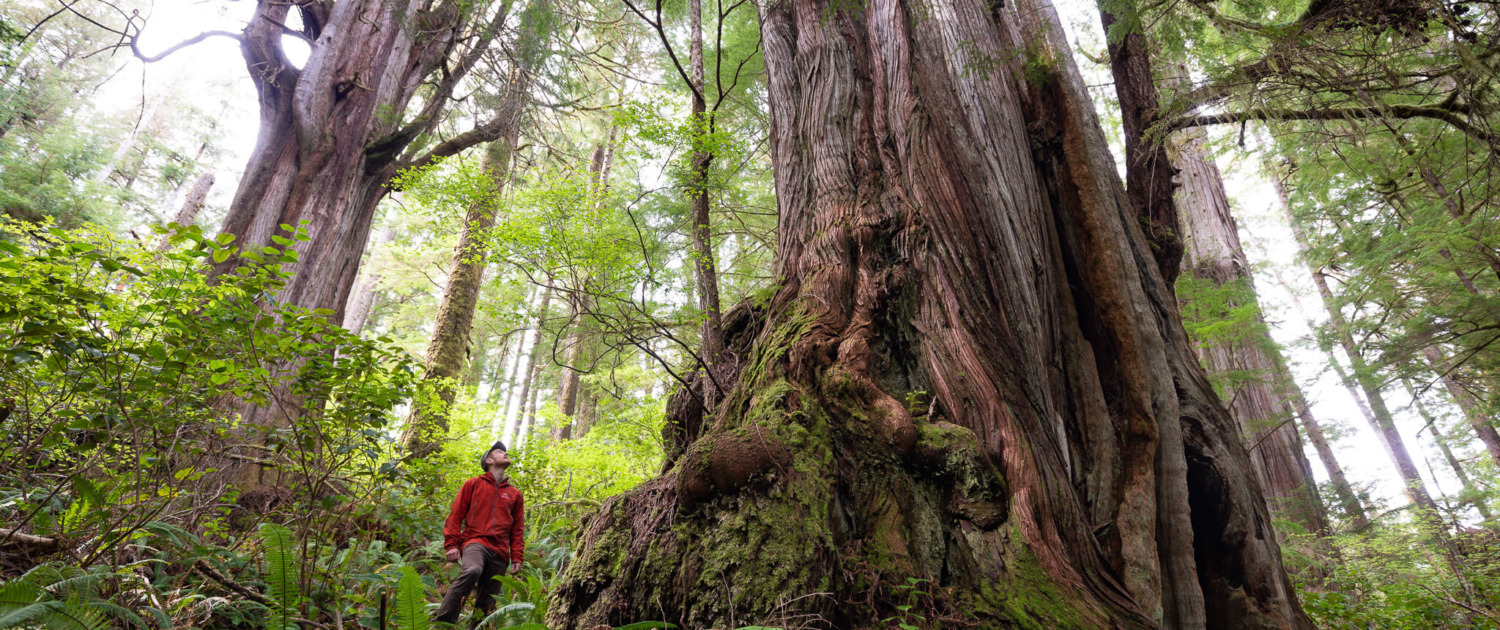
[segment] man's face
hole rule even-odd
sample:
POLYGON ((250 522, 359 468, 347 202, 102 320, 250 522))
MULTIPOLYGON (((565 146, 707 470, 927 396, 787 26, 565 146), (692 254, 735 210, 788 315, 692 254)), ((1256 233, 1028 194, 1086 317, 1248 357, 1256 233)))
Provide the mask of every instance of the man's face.
POLYGON ((485 457, 486 466, 492 469, 497 466, 503 470, 508 467, 512 463, 506 451, 498 449, 494 449, 485 457))

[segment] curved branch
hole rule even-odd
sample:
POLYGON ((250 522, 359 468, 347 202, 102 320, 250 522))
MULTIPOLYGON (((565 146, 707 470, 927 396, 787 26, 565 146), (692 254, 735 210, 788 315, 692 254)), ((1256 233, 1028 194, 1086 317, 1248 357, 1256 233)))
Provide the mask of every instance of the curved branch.
POLYGON ((1496 135, 1473 125, 1453 111, 1441 108, 1405 105, 1389 105, 1378 107, 1287 109, 1259 108, 1245 111, 1220 114, 1178 117, 1166 124, 1165 129, 1170 132, 1193 127, 1224 124, 1236 124, 1253 120, 1265 121, 1324 120, 1372 120, 1384 118, 1407 119, 1428 119, 1441 121, 1476 139, 1493 146, 1500 143, 1496 135))
POLYGON ((224 37, 243 42, 241 34, 225 31, 214 30, 205 32, 181 42, 168 48, 164 51, 154 56, 147 56, 142 53, 138 45, 139 32, 130 38, 130 47, 134 56, 145 63, 153 63, 161 60, 181 49, 201 42, 211 37, 224 37))

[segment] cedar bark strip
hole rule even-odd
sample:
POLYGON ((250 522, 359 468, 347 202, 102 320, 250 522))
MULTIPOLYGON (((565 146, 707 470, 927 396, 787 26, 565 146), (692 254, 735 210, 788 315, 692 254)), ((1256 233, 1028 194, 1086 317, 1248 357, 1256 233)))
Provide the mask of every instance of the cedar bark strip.
MULTIPOLYGON (((1210 374, 1245 372, 1258 376, 1229 387, 1224 396, 1252 457, 1250 461, 1274 514, 1300 524, 1306 532, 1327 534, 1329 524, 1295 424, 1282 418, 1289 397, 1302 397, 1288 378, 1284 384, 1292 389, 1277 391, 1275 378, 1284 362, 1264 330, 1252 338, 1205 341, 1199 352, 1210 374)), ((1174 161, 1181 175, 1178 203, 1186 248, 1186 273, 1219 286, 1242 284, 1247 302, 1258 303, 1249 264, 1242 247, 1220 172, 1205 150, 1202 131, 1192 130, 1176 138, 1174 161)))
POLYGON ((1044 618, 1051 627, 1310 628, 1281 564, 1267 508, 1233 421, 1216 398, 1180 323, 1170 291, 1118 180, 1099 124, 1050 4, 876 0, 856 9, 814 0, 782 0, 761 6, 779 217, 779 291, 763 307, 738 306, 724 315, 727 346, 748 346, 721 403, 697 425, 696 392, 677 392, 668 421, 682 449, 664 475, 605 503, 586 525, 580 546, 551 597, 548 626, 570 629, 656 618, 690 628, 776 623, 813 612, 838 627, 872 627, 907 601, 905 577, 930 578, 936 614, 960 614, 996 628, 1044 618), (1032 84, 1024 78, 1027 61, 1051 70, 1032 84))

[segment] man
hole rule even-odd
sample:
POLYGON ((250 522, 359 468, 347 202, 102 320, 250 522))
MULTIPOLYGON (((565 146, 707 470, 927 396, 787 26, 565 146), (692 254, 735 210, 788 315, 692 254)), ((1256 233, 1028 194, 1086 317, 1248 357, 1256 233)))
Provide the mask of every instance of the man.
POLYGON ((448 561, 461 563, 462 571, 448 591, 434 616, 435 620, 451 624, 457 621, 464 601, 472 590, 479 590, 476 608, 480 613, 471 628, 488 615, 501 588, 496 576, 519 571, 524 554, 524 502, 520 491, 509 483, 505 473, 511 462, 503 442, 496 441, 480 458, 480 466, 486 473, 466 481, 459 491, 444 526, 445 548, 448 561))

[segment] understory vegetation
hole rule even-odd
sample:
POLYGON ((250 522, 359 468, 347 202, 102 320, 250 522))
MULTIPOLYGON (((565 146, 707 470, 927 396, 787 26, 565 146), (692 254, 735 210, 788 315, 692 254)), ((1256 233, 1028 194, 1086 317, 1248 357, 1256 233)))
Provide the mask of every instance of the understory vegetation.
MULTIPOLYGON (((1015 523, 1005 439, 1057 450, 1057 488, 1097 490, 1081 471, 1087 441, 1058 417, 1047 438, 972 431, 940 399, 956 388, 890 348, 955 329, 970 313, 921 314, 902 274, 867 266, 883 255, 920 274, 908 251, 938 251, 929 215, 878 215, 869 208, 917 206, 939 183, 905 181, 910 199, 861 180, 857 218, 796 215, 840 191, 816 172, 797 185, 776 178, 787 162, 832 150, 803 144, 771 120, 819 104, 773 102, 767 45, 771 2, 590 0, 258 0, 224 30, 143 52, 150 2, 23 0, 0 7, 0 630, 446 630, 430 616, 460 569, 444 557, 442 528, 455 495, 493 441, 509 445, 510 480, 526 496, 526 555, 489 612, 458 623, 490 630, 558 628, 560 592, 598 594, 607 575, 651 576, 642 594, 720 578, 690 605, 731 612, 722 630, 834 627, 821 610, 861 610, 874 628, 1150 627, 1164 617, 1128 591, 1139 577, 1111 564, 1104 579, 1147 620, 1133 626, 1068 598, 1078 592, 1015 523), (818 485, 843 473, 912 470, 891 475, 952 503, 953 530, 990 532, 1016 546, 990 549, 1009 577, 964 591, 952 576, 981 570, 948 564, 923 574, 895 527, 833 551, 831 528, 855 529, 828 508, 859 502, 818 485), (717 555, 696 549, 692 573, 638 571, 639 562, 703 540, 724 542, 717 555), (806 245, 850 265, 833 271, 786 265, 806 245), (405 34, 362 47, 341 40, 354 22, 405 34), (816 239, 854 228, 909 232, 831 244, 816 239), (791 550, 817 549, 843 574, 821 576, 791 550), (831 306, 812 291, 838 281, 860 288, 831 306), (191 75, 192 50, 207 50, 197 65, 248 64, 191 75), (660 498, 663 511, 633 511, 630 496, 660 498), (756 500, 804 490, 793 508, 756 500), (171 82, 145 70, 181 62, 171 82), (848 330, 820 329, 839 307, 848 330), (776 565, 737 582, 735 569, 776 565), (873 452, 866 467, 838 459, 873 452), (818 449, 840 439, 861 449, 818 449)), ((1500 216, 1494 185, 1500 146, 1500 3, 1423 0, 1104 1, 1063 10, 1076 59, 1054 58, 1049 21, 1011 55, 989 58, 974 41, 940 52, 959 78, 1001 74, 1045 97, 1013 107, 1036 160, 1080 180, 1087 169, 1058 158, 1080 140, 1050 125, 1066 80, 1084 78, 1131 194, 1130 235, 1150 244, 1161 315, 1183 330, 1246 458, 1298 605, 1319 629, 1500 629, 1500 216)), ((1057 377, 1099 389, 1098 399, 1058 403, 1153 445, 1141 469, 1156 474, 1157 427, 1130 427, 1116 399, 1132 375, 1101 378, 1130 348, 1069 327, 1092 372, 1057 377)), ((1199 453, 1187 452, 1184 525, 1211 556, 1210 536, 1254 538, 1212 519, 1199 453)), ((1090 270, 1051 260, 1014 263, 1062 278, 1053 291, 1094 311, 1059 313, 1102 328, 1116 297, 1077 294, 1090 270)), ((917 27, 957 24, 971 4, 904 0, 887 7, 917 27)), ((799 0, 813 24, 863 24, 873 3, 799 0)), ((1131 552, 1115 521, 1076 523, 1104 563, 1131 552)), ((645 630, 676 625, 619 600, 585 605, 631 613, 599 629, 645 630)), ((851 173, 919 149, 871 144, 843 146, 851 173)), ((860 83, 859 107, 950 115, 951 102, 891 104, 860 83)), ((1061 253, 1073 227, 1057 224, 1017 238, 1061 253)), ((1005 400, 1000 417, 1059 393, 1039 389, 1005 400)), ((934 557, 980 541, 931 534, 934 557)), ((1202 568, 1195 587, 1250 578, 1202 568)), ((904 494, 881 507, 895 513, 920 502, 904 494)), ((982 3, 997 24, 1014 3, 982 3)), ((873 117, 828 122, 869 131, 873 117)), ((1080 195, 1046 188, 1060 205, 1080 195)))

